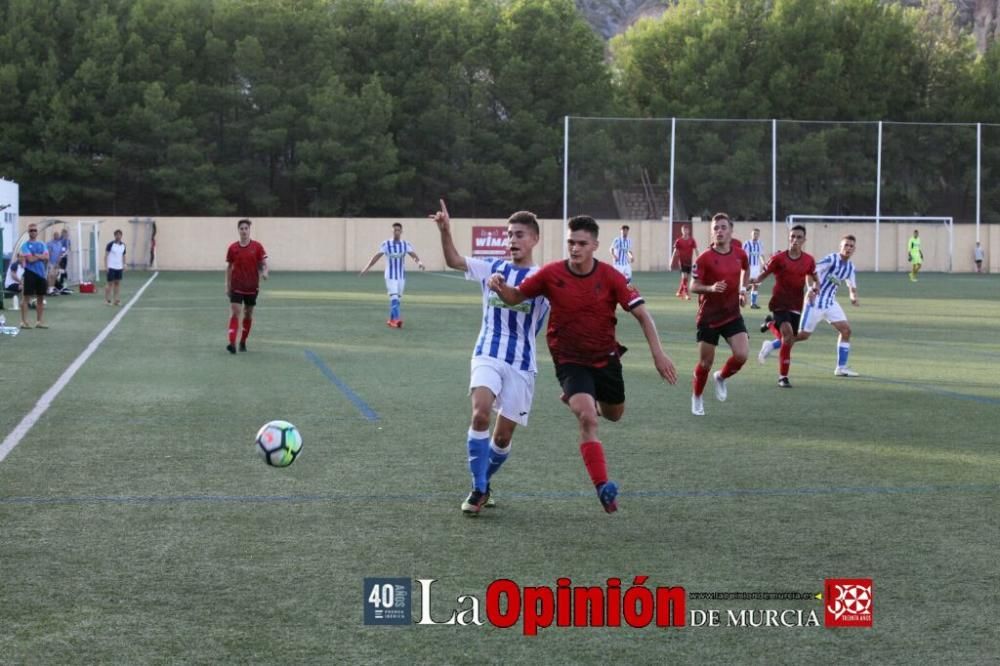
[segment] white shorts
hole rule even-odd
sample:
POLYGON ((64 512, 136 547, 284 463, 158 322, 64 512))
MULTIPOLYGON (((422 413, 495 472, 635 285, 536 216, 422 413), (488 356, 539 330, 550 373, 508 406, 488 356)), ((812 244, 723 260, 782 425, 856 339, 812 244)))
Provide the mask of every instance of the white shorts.
POLYGON ((495 412, 516 423, 523 426, 527 425, 533 398, 535 378, 534 373, 517 369, 502 361, 487 356, 476 356, 471 361, 470 393, 477 387, 486 387, 496 396, 493 408, 495 412))
POLYGON ((762 271, 762 267, 759 265, 751 265, 749 269, 749 280, 756 280, 759 276, 762 271))
POLYGON ((810 305, 807 300, 804 306, 800 321, 799 330, 812 333, 820 322, 825 320, 831 323, 845 321, 847 318, 841 306, 835 300, 829 308, 818 308, 814 305, 810 305))
POLYGON ((627 280, 631 280, 632 276, 632 271, 631 264, 627 264, 623 265, 613 264, 614 268, 619 272, 625 276, 627 280))
POLYGON ((386 278, 385 281, 387 291, 389 295, 397 294, 402 297, 405 286, 405 279, 394 279, 386 278))

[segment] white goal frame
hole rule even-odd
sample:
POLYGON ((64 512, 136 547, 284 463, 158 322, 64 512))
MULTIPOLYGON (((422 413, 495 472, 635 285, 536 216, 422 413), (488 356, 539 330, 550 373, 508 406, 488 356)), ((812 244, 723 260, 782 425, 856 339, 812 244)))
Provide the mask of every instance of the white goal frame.
POLYGON ((894 223, 915 223, 940 222, 944 224, 948 239, 947 266, 947 272, 952 272, 954 260, 954 222, 953 217, 915 216, 878 216, 793 214, 787 216, 786 220, 788 228, 802 222, 832 222, 849 221, 874 223, 875 227, 875 272, 880 272, 879 262, 880 250, 880 226, 881 222, 894 223))

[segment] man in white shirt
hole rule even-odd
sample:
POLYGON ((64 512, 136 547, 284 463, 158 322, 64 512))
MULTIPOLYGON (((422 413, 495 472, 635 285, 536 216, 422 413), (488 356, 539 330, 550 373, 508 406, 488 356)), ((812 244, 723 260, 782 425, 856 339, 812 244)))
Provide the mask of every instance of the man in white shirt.
POLYGON ((112 292, 114 298, 113 305, 121 306, 120 295, 120 286, 124 271, 124 259, 126 252, 126 247, 122 240, 122 230, 114 230, 114 241, 108 243, 106 247, 106 257, 107 283, 105 289, 106 305, 112 305, 112 292))

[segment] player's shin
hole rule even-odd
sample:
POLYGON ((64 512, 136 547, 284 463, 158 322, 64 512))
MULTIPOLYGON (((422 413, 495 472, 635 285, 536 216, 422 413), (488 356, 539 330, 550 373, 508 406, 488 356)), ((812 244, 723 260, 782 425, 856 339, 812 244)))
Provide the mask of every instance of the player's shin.
POLYGON ((588 441, 580 444, 580 452, 589 475, 595 487, 605 484, 608 480, 608 476, 606 460, 602 444, 598 441, 588 441))
POLYGON ((791 358, 791 346, 782 345, 779 351, 779 357, 780 363, 779 372, 779 376, 787 377, 790 369, 791 358))
POLYGON ((848 365, 848 360, 850 349, 850 343, 843 342, 838 344, 838 367, 844 367, 848 365))
POLYGON ((496 473, 508 458, 510 453, 511 447, 510 442, 505 448, 501 448, 492 440, 490 439, 487 475, 487 482, 496 473))
POLYGON ((692 391, 695 396, 700 396, 703 394, 709 374, 710 368, 703 367, 700 363, 695 365, 692 383, 692 391))
POLYGON ((741 359, 734 356, 730 356, 725 363, 721 371, 722 378, 728 378, 734 375, 742 368, 746 361, 745 357, 741 359))
POLYGON ((487 474, 490 462, 490 435, 488 430, 476 431, 469 429, 468 434, 468 463, 473 482, 473 489, 485 492, 487 487, 487 474))

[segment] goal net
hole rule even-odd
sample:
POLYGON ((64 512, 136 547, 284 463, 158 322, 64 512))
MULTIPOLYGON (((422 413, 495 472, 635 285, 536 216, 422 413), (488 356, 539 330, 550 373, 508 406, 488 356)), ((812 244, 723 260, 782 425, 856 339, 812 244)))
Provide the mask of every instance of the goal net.
POLYGON ((953 217, 901 216, 848 216, 793 214, 785 218, 789 227, 799 224, 807 228, 807 251, 818 258, 838 249, 840 240, 845 235, 851 234, 856 237, 856 250, 853 260, 858 270, 882 272, 909 271, 908 243, 914 232, 918 232, 924 259, 922 266, 923 271, 950 272, 953 266, 954 246, 953 217))

